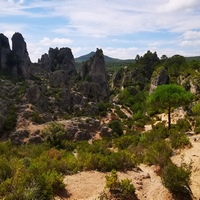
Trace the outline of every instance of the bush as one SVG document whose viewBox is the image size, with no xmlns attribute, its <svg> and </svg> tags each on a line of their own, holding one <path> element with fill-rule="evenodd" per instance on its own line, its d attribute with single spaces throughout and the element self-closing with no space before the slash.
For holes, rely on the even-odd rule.
<svg viewBox="0 0 200 200">
<path fill-rule="evenodd" d="M 116 109 L 116 113 L 120 118 L 125 119 L 127 118 L 126 114 L 122 111 L 121 110 L 119 106 L 117 106 Z"/>
<path fill-rule="evenodd" d="M 32 145 L 34 144 L 18 146 L 13 146 L 9 143 L 0 142 L 0 152 L 1 156 L 0 161 L 0 199 L 10 200 L 14 200 L 18 199 L 22 200 L 41 199 L 52 200 L 54 196 L 65 188 L 65 186 L 63 183 L 63 178 L 62 174 L 71 172 L 73 173 L 77 171 L 77 160 L 73 154 L 65 151 L 54 148 L 49 149 L 48 145 L 44 144 L 40 145 Z"/>
<path fill-rule="evenodd" d="M 113 133 L 115 133 L 119 136 L 123 135 L 123 131 L 121 122 L 118 120 L 113 120 L 113 121 L 109 123 L 109 127 L 112 129 Z"/>
<path fill-rule="evenodd" d="M 126 149 L 131 145 L 137 146 L 139 142 L 139 136 L 135 135 L 123 135 L 122 137 L 114 139 L 114 145 L 118 148 L 122 150 Z"/>
<path fill-rule="evenodd" d="M 126 179 L 121 180 L 121 187 L 123 195 L 128 196 L 126 195 L 134 194 L 135 193 L 135 189 L 132 183 L 131 184 L 131 180 L 126 178 Z"/>
<path fill-rule="evenodd" d="M 153 127 L 153 129 L 149 132 L 143 133 L 141 138 L 140 139 L 141 143 L 146 147 L 147 147 L 154 142 L 166 139 L 168 136 L 168 131 L 164 124 L 162 123 L 158 123 L 157 125 Z"/>
<path fill-rule="evenodd" d="M 190 130 L 191 128 L 191 126 L 188 120 L 184 119 L 179 119 L 177 122 L 176 126 L 175 124 L 176 129 L 178 129 L 178 131 L 183 132 L 183 133 Z"/>
<path fill-rule="evenodd" d="M 43 118 L 42 118 L 38 112 L 33 112 L 31 118 L 32 121 L 36 123 L 41 124 L 45 122 Z"/>
<path fill-rule="evenodd" d="M 200 114 L 200 103 L 198 103 L 194 105 L 191 110 L 192 110 L 193 114 L 199 116 Z"/>
<path fill-rule="evenodd" d="M 55 122 L 50 123 L 42 132 L 43 134 L 46 138 L 47 142 L 50 144 L 50 148 L 51 147 L 63 148 L 63 141 L 66 137 L 66 135 L 67 135 L 65 130 L 63 126 L 62 125 Z"/>
<path fill-rule="evenodd" d="M 91 145 L 86 142 L 81 142 L 77 148 L 77 157 L 79 170 L 91 170 L 106 171 L 110 171 L 113 169 L 118 170 L 122 170 L 133 169 L 131 168 L 135 166 L 135 155 L 129 152 L 124 150 L 115 152 L 110 150 L 110 144 L 107 144 L 107 141 L 102 140 L 104 141 L 96 141 L 92 144 Z"/>
<path fill-rule="evenodd" d="M 194 130 L 196 134 L 200 133 L 200 117 L 198 116 L 199 117 L 195 117 L 195 129 Z"/>
<path fill-rule="evenodd" d="M 189 144 L 190 144 L 189 138 L 187 137 L 188 136 L 184 134 L 186 133 L 179 132 L 175 130 L 171 129 L 170 132 L 170 136 L 169 136 L 172 148 L 178 149 L 176 148 L 181 148 Z"/>
<path fill-rule="evenodd" d="M 172 156 L 172 151 L 168 144 L 164 141 L 166 140 L 161 140 L 153 143 L 147 148 L 145 157 L 144 161 L 151 165 L 158 165 L 163 168 L 169 161 L 170 159 L 171 154 Z"/>
<path fill-rule="evenodd" d="M 120 182 L 118 178 L 117 172 L 116 170 L 112 170 L 110 175 L 106 175 L 106 188 L 109 188 L 110 191 L 119 190 L 120 188 Z"/>
<path fill-rule="evenodd" d="M 106 175 L 106 188 L 108 188 L 112 195 L 118 199 L 136 199 L 135 190 L 135 188 L 131 182 L 131 180 L 126 178 L 120 181 L 119 181 L 117 173 L 115 170 L 112 170 L 110 175 Z"/>
<path fill-rule="evenodd" d="M 188 187 L 190 180 L 190 175 L 191 173 L 190 166 L 188 166 L 184 164 L 181 165 L 181 167 L 178 167 L 174 164 L 170 162 L 164 169 L 162 176 L 161 176 L 163 184 L 167 188 L 172 192 L 180 192 L 182 191 L 184 187 Z"/>
<path fill-rule="evenodd" d="M 2 157 L 1 159 L 0 157 L 0 184 L 4 181 L 12 176 L 12 170 L 10 166 L 10 163 L 7 161 L 8 160 Z"/>
<path fill-rule="evenodd" d="M 15 105 L 10 105 L 8 109 L 8 114 L 5 121 L 3 125 L 3 130 L 5 131 L 9 131 L 15 128 L 17 121 L 17 113 Z"/>
</svg>

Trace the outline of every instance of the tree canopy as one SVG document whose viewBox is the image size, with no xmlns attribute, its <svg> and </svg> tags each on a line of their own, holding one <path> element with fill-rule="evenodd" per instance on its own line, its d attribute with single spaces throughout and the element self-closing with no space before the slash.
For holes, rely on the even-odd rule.
<svg viewBox="0 0 200 200">
<path fill-rule="evenodd" d="M 154 92 L 150 95 L 148 99 L 148 103 L 152 108 L 156 108 L 167 109 L 168 113 L 168 127 L 170 130 L 171 120 L 170 116 L 171 112 L 171 107 L 175 108 L 186 105 L 192 101 L 193 97 L 193 95 L 189 92 L 188 92 L 181 86 L 174 84 L 169 84 L 167 85 L 162 85 L 158 86 Z"/>
</svg>

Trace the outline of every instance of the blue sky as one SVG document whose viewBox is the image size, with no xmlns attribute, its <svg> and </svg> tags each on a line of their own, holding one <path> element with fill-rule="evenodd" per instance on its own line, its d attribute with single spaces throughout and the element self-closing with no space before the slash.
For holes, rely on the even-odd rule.
<svg viewBox="0 0 200 200">
<path fill-rule="evenodd" d="M 137 54 L 142 55 L 149 50 L 153 52 L 156 51 L 159 56 L 165 55 L 170 56 L 177 54 L 185 56 L 200 56 L 200 0 L 0 0 L 0 32 L 4 34 L 10 39 L 15 32 L 20 32 L 24 37 L 27 44 L 28 51 L 32 62 L 36 62 L 38 58 L 40 58 L 42 54 L 47 53 L 49 48 L 62 47 L 70 47 L 75 58 L 96 50 L 96 48 L 102 48 L 105 54 L 112 57 L 124 59 L 134 59 Z"/>
</svg>

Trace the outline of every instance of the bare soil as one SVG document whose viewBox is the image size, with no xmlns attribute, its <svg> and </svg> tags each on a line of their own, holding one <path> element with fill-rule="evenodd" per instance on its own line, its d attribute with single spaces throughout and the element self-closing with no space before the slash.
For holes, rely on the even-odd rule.
<svg viewBox="0 0 200 200">
<path fill-rule="evenodd" d="M 143 200 L 175 200 L 170 193 L 162 184 L 160 176 L 155 173 L 157 167 L 153 166 L 150 167 L 142 164 L 137 168 L 132 171 L 122 172 L 118 172 L 118 176 L 120 180 L 126 178 L 131 179 L 134 186 L 135 186 L 138 199 Z M 64 198 L 60 198 L 58 197 L 55 199 L 60 200 L 68 199 L 71 200 L 94 200 L 98 198 L 102 192 L 106 190 L 105 188 L 106 178 L 105 180 L 106 173 L 99 172 L 95 171 L 87 171 L 85 172 L 81 172 L 77 174 L 73 175 L 65 176 L 64 181 L 66 185 L 66 188 L 70 195 L 71 196 Z M 182 150 L 176 155 L 172 157 L 172 161 L 178 165 L 183 161 L 189 164 L 192 160 L 192 169 L 191 182 L 190 186 L 195 200 L 200 199 L 200 142 L 200 136 L 195 138 L 199 138 L 196 142 L 193 135 L 193 137 L 190 138 L 192 146 L 191 148 L 187 148 Z"/>
</svg>

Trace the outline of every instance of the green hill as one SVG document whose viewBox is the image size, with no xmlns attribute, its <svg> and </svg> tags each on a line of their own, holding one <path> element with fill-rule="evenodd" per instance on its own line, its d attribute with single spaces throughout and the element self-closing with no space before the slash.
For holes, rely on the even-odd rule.
<svg viewBox="0 0 200 200">
<path fill-rule="evenodd" d="M 87 61 L 90 57 L 94 56 L 95 52 L 91 51 L 93 52 L 91 52 L 88 54 L 75 58 L 75 62 L 77 63 L 81 63 Z M 106 63 L 111 62 L 119 62 L 117 63 L 122 62 L 132 62 L 135 60 L 133 59 L 129 59 L 125 60 L 114 58 L 112 58 L 108 56 L 104 55 L 104 58 Z"/>
</svg>

